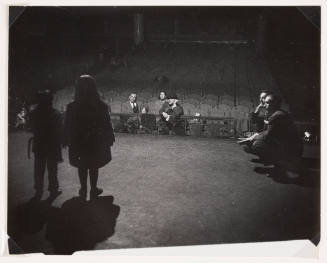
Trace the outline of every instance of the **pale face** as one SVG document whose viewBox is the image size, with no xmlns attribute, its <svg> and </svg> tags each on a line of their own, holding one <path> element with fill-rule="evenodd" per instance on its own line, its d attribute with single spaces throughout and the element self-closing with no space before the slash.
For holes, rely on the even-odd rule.
<svg viewBox="0 0 327 263">
<path fill-rule="evenodd" d="M 264 101 L 264 103 L 265 107 L 268 112 L 271 112 L 273 108 L 273 99 L 269 96 L 267 96 Z"/>
<path fill-rule="evenodd" d="M 160 95 L 159 96 L 161 100 L 164 100 L 166 96 L 165 93 L 166 92 L 160 92 Z"/>
<path fill-rule="evenodd" d="M 133 103 L 136 102 L 136 94 L 133 94 L 129 97 L 130 101 L 131 102 Z"/>
<path fill-rule="evenodd" d="M 263 92 L 260 94 L 260 103 L 264 104 L 266 96 L 267 96 L 267 93 Z"/>
</svg>

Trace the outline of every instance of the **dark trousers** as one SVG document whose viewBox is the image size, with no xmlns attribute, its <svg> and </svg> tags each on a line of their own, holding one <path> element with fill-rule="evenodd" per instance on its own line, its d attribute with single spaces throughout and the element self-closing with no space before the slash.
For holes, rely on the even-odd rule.
<svg viewBox="0 0 327 263">
<path fill-rule="evenodd" d="M 35 190 L 42 192 L 43 191 L 44 183 L 44 176 L 46 167 L 47 167 L 48 175 L 48 179 L 49 183 L 48 188 L 49 192 L 56 191 L 59 187 L 57 175 L 58 171 L 58 162 L 55 160 L 48 159 L 47 157 L 43 157 L 36 155 L 35 154 L 34 165 L 34 186 Z"/>
<path fill-rule="evenodd" d="M 82 167 L 81 167 L 79 168 L 78 169 L 78 174 L 81 186 L 81 189 L 86 190 L 87 188 L 87 179 L 88 173 L 90 176 L 90 182 L 91 190 L 94 189 L 96 189 L 97 185 L 98 177 L 98 169 L 90 169 Z"/>
<path fill-rule="evenodd" d="M 134 116 L 130 117 L 129 117 L 126 123 L 128 132 L 131 133 L 136 133 L 138 128 L 139 128 L 139 121 L 138 117 Z"/>
<path fill-rule="evenodd" d="M 170 131 L 177 135 L 185 135 L 185 129 L 184 125 L 185 125 L 183 121 L 180 121 L 175 123 L 171 123 L 166 121 L 162 119 L 160 119 L 157 123 L 158 129 L 160 134 L 169 134 Z"/>
<path fill-rule="evenodd" d="M 157 125 L 159 133 L 160 134 L 169 134 L 169 129 L 166 123 L 166 121 L 164 121 L 161 117 L 161 119 L 157 121 Z"/>
<path fill-rule="evenodd" d="M 287 163 L 291 165 L 291 166 L 295 164 L 298 165 L 301 159 L 301 152 L 291 152 L 287 147 L 280 144 L 274 143 L 268 143 L 261 140 L 256 140 L 252 143 L 250 143 L 244 146 L 244 151 L 258 156 L 259 158 L 265 162 L 274 164 L 275 165 L 279 165 L 282 163 Z"/>
</svg>

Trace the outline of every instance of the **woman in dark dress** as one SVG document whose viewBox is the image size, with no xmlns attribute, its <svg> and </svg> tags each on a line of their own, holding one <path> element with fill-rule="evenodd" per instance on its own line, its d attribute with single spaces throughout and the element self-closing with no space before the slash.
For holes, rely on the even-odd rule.
<svg viewBox="0 0 327 263">
<path fill-rule="evenodd" d="M 87 190 L 87 178 L 89 173 L 90 179 L 90 198 L 94 198 L 102 193 L 102 189 L 97 187 L 98 175 L 98 169 L 104 166 L 111 161 L 111 147 L 115 140 L 107 105 L 101 101 L 98 93 L 96 87 L 95 79 L 89 75 L 81 75 L 77 81 L 75 89 L 75 97 L 74 102 L 68 104 L 65 121 L 65 144 L 69 146 L 69 160 L 71 165 L 78 168 L 78 174 L 81 186 L 79 193 L 80 197 L 86 200 Z"/>
</svg>

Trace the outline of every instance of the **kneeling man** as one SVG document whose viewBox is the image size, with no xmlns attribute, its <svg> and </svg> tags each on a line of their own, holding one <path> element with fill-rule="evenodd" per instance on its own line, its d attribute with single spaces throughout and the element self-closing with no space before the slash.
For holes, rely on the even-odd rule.
<svg viewBox="0 0 327 263">
<path fill-rule="evenodd" d="M 283 164 L 299 164 L 303 149 L 303 144 L 297 132 L 296 127 L 289 113 L 286 112 L 280 109 L 281 101 L 277 95 L 270 94 L 265 97 L 265 106 L 268 118 L 266 124 L 266 129 L 259 133 L 255 134 L 247 140 L 244 149 L 247 152 L 257 155 L 266 162 L 274 164 L 276 168 L 281 168 Z"/>
</svg>

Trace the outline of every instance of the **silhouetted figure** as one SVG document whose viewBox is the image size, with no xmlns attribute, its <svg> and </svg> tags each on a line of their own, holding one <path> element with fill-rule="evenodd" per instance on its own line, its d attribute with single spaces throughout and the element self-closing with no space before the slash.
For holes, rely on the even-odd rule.
<svg viewBox="0 0 327 263">
<path fill-rule="evenodd" d="M 184 120 L 180 117 L 184 114 L 182 106 L 179 104 L 177 95 L 174 93 L 170 93 L 172 94 L 168 94 L 167 98 L 169 105 L 169 107 L 164 109 L 161 114 L 163 118 L 163 122 L 164 126 L 166 126 L 171 134 L 181 135 L 185 135 L 185 125 Z"/>
<path fill-rule="evenodd" d="M 303 147 L 302 142 L 297 132 L 296 127 L 289 113 L 286 112 L 280 109 L 280 99 L 276 95 L 270 94 L 265 97 L 265 105 L 268 115 L 267 124 L 267 128 L 263 131 L 252 136 L 245 142 L 246 146 L 244 148 L 245 151 L 259 156 L 264 161 L 273 163 L 278 170 L 286 163 L 298 165 L 300 164 L 300 158 L 302 154 Z"/>
<path fill-rule="evenodd" d="M 58 162 L 62 161 L 61 145 L 62 135 L 62 121 L 60 117 L 60 113 L 52 107 L 53 93 L 49 90 L 46 90 L 38 92 L 37 105 L 30 115 L 30 120 L 31 130 L 33 134 L 33 147 L 32 147 L 34 155 L 34 187 L 36 191 L 35 198 L 41 198 L 43 193 L 43 189 L 45 169 L 47 166 L 49 183 L 48 189 L 51 196 L 56 196 L 62 193 L 59 189 L 59 185 L 57 175 L 58 167 Z"/>
<path fill-rule="evenodd" d="M 111 162 L 111 147 L 115 140 L 107 105 L 101 101 L 97 91 L 95 79 L 89 75 L 81 75 L 77 81 L 75 92 L 75 99 L 73 103 L 68 104 L 65 119 L 65 145 L 69 145 L 69 160 L 71 165 L 78 168 L 78 173 L 81 186 L 78 194 L 85 200 L 87 193 L 87 181 L 88 173 L 90 176 L 90 198 L 94 198 L 103 192 L 102 188 L 97 188 L 98 174 L 98 169 Z"/>
</svg>

